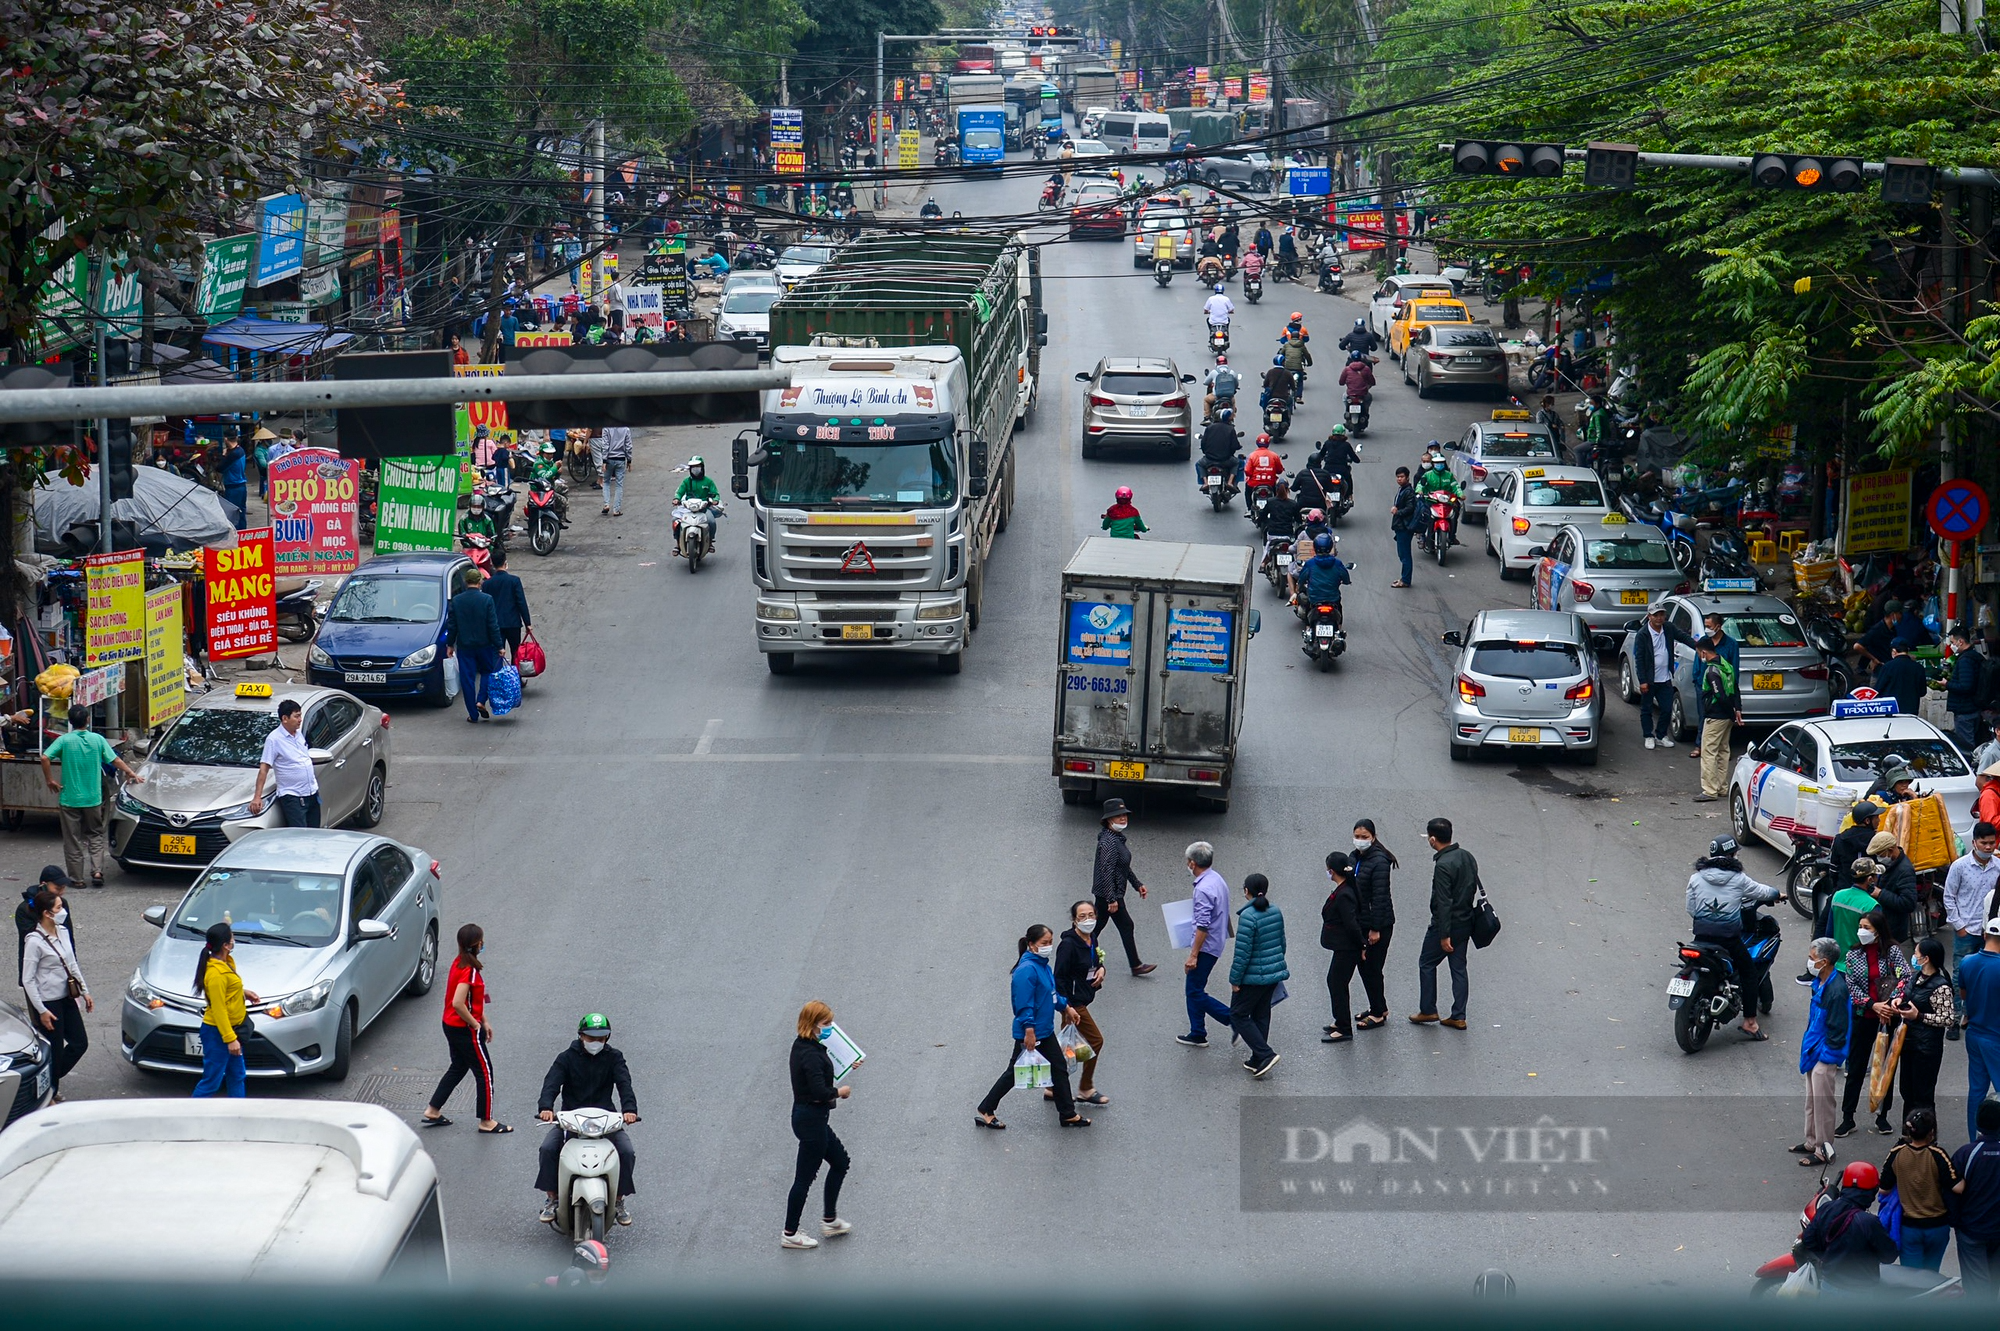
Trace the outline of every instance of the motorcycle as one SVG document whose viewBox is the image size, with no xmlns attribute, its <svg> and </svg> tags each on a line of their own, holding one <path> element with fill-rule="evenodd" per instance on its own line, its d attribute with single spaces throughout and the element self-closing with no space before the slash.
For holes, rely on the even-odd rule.
<svg viewBox="0 0 2000 1331">
<path fill-rule="evenodd" d="M 491 560 L 490 556 L 491 542 L 484 535 L 474 532 L 466 532 L 459 536 L 459 546 L 475 567 L 484 575 L 491 573 Z"/>
<path fill-rule="evenodd" d="M 1044 183 L 1037 205 L 1038 210 L 1047 210 L 1057 208 L 1058 200 L 1058 188 L 1054 181 Z"/>
<path fill-rule="evenodd" d="M 1263 285 L 1261 276 L 1246 274 L 1243 280 L 1243 294 L 1247 303 L 1254 304 L 1259 302 L 1263 293 Z"/>
<path fill-rule="evenodd" d="M 1233 500 L 1236 490 L 1232 475 L 1232 464 L 1209 458 L 1204 461 L 1201 489 L 1211 503 L 1213 510 L 1219 512 Z"/>
<path fill-rule="evenodd" d="M 530 549 L 539 556 L 545 556 L 553 552 L 559 542 L 561 529 L 568 525 L 566 492 L 567 483 L 559 480 L 552 482 L 537 478 L 528 483 L 528 532 Z"/>
<path fill-rule="evenodd" d="M 1342 292 L 1344 285 L 1344 275 L 1338 259 L 1321 260 L 1319 265 L 1318 290 L 1323 293 L 1336 294 Z"/>
<path fill-rule="evenodd" d="M 674 515 L 673 532 L 677 555 L 687 560 L 690 573 L 697 572 L 701 561 L 713 552 L 715 519 L 724 511 L 720 502 L 691 495 L 678 506 Z"/>
<path fill-rule="evenodd" d="M 1047 151 L 1047 144 L 1045 138 L 1037 137 L 1032 146 L 1033 159 L 1039 162 L 1046 159 Z"/>
<path fill-rule="evenodd" d="M 1720 943 L 1700 939 L 1679 943 L 1680 972 L 1667 986 L 1677 1044 L 1688 1055 L 1702 1050 L 1715 1027 L 1728 1025 L 1747 1010 L 1771 1011 L 1773 999 L 1770 971 L 1782 941 L 1777 922 L 1755 907 L 1744 910 L 1744 942 L 1761 973 L 1756 990 L 1746 999 L 1746 977 L 1737 976 L 1728 953 Z"/>
<path fill-rule="evenodd" d="M 627 1130 L 622 1115 L 609 1109 L 585 1108 L 558 1112 L 555 1118 L 563 1133 L 556 1193 L 556 1221 L 551 1225 L 578 1243 L 590 1237 L 602 1241 L 610 1225 L 619 1183 L 620 1163 L 612 1135 Z"/>
<path fill-rule="evenodd" d="M 1288 599 L 1290 595 L 1289 576 L 1293 564 L 1296 538 L 1291 536 L 1272 536 L 1267 539 L 1264 555 L 1260 567 L 1275 591 Z"/>
<path fill-rule="evenodd" d="M 1821 1169 L 1813 1194 L 1799 1216 L 1799 1235 L 1788 1252 L 1757 1267 L 1753 1275 L 1752 1298 L 1771 1297 L 1784 1287 L 1788 1295 L 1818 1296 L 1819 1290 L 1818 1255 L 1805 1248 L 1799 1240 L 1821 1208 L 1839 1193 L 1839 1180 L 1832 1172 L 1839 1167 L 1836 1161 L 1828 1161 Z M 1881 1266 L 1878 1297 L 1910 1299 L 1958 1296 L 1964 1292 L 1961 1277 L 1944 1277 L 1940 1272 L 1891 1264 Z M 1812 1276 L 1801 1285 L 1791 1282 L 1795 1274 L 1810 1267 Z"/>
<path fill-rule="evenodd" d="M 1292 399 L 1284 397 L 1274 397 L 1266 405 L 1264 411 L 1264 430 L 1275 440 L 1284 438 L 1289 429 L 1293 413 Z"/>
<path fill-rule="evenodd" d="M 1784 888 L 1787 900 L 1800 915 L 1809 920 L 1813 919 L 1813 901 L 1816 888 L 1825 897 L 1831 897 L 1833 870 L 1829 859 L 1830 839 L 1821 839 L 1795 830 L 1790 834 L 1793 850 L 1784 867 Z"/>
<path fill-rule="evenodd" d="M 1307 603 L 1309 608 L 1302 631 L 1302 649 L 1310 661 L 1321 671 L 1330 670 L 1336 658 L 1345 652 L 1346 640 L 1343 625 L 1342 607 L 1340 603 Z"/>
<path fill-rule="evenodd" d="M 1844 623 L 1821 610 L 1808 610 L 1802 617 L 1805 637 L 1822 654 L 1829 672 L 1829 684 L 1832 698 L 1842 698 L 1850 694 L 1854 685 L 1853 671 L 1847 656 L 1847 635 Z"/>
<path fill-rule="evenodd" d="M 1269 505 L 1276 492 L 1271 484 L 1256 484 L 1249 487 L 1247 499 L 1248 507 L 1248 515 L 1257 525 L 1260 531 L 1264 529 Z"/>
<path fill-rule="evenodd" d="M 1349 433 L 1357 438 L 1365 435 L 1368 427 L 1369 415 L 1369 405 L 1366 395 L 1349 395 L 1344 412 L 1344 422 Z"/>
<path fill-rule="evenodd" d="M 1454 519 L 1459 500 L 1447 491 L 1438 490 L 1425 495 L 1424 500 L 1429 509 L 1430 521 L 1422 535 L 1423 545 L 1426 551 L 1434 553 L 1440 566 L 1444 564 L 1447 551 L 1456 542 L 1453 535 Z"/>
<path fill-rule="evenodd" d="M 278 596 L 275 603 L 277 633 L 288 641 L 303 642 L 310 640 L 318 630 L 319 618 L 315 595 L 324 583 L 319 579 L 310 579 L 299 588 Z"/>
<path fill-rule="evenodd" d="M 1208 351 L 1214 357 L 1219 357 L 1227 353 L 1230 341 L 1228 324 L 1209 324 Z"/>
<path fill-rule="evenodd" d="M 1154 265 L 1154 273 L 1155 279 L 1159 286 L 1164 287 L 1168 286 L 1172 279 L 1174 268 L 1172 261 L 1164 259 L 1157 259 Z"/>
</svg>

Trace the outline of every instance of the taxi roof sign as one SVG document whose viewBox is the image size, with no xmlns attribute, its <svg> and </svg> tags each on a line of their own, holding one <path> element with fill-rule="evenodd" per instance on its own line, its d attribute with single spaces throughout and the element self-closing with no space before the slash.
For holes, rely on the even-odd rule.
<svg viewBox="0 0 2000 1331">
<path fill-rule="evenodd" d="M 1835 719 L 1858 718 L 1899 715 L 1900 709 L 1894 697 L 1875 697 L 1865 698 L 1851 697 L 1833 701 L 1831 711 Z"/>
<path fill-rule="evenodd" d="M 1729 578 L 1705 578 L 1702 583 L 1702 588 L 1705 593 L 1731 592 L 1757 592 L 1757 580 L 1753 577 L 1731 577 Z"/>
<path fill-rule="evenodd" d="M 241 698 L 268 698 L 273 696 L 273 686 L 268 683 L 244 682 L 234 686 L 234 696 Z"/>
<path fill-rule="evenodd" d="M 1546 469 L 1541 467 L 1530 467 L 1522 470 L 1521 474 L 1523 478 L 1529 479 L 1540 478 L 1546 476 Z"/>
<path fill-rule="evenodd" d="M 1512 420 L 1525 421 L 1532 420 L 1532 413 L 1524 408 L 1497 408 L 1492 410 L 1490 419 L 1497 421 L 1502 420 Z"/>
<path fill-rule="evenodd" d="M 1628 519 L 1621 513 L 1606 513 L 1601 519 L 1601 526 L 1621 526 L 1628 525 Z"/>
</svg>

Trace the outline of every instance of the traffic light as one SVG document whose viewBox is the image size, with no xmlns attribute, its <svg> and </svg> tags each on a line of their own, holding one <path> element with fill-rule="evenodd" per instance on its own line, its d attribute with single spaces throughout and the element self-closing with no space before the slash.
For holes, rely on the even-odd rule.
<svg viewBox="0 0 2000 1331">
<path fill-rule="evenodd" d="M 1931 201 L 1936 187 L 1937 169 L 1924 159 L 1886 158 L 1884 164 L 1881 191 L 1882 201 L 1890 203 L 1928 205 Z"/>
<path fill-rule="evenodd" d="M 73 387 L 75 369 L 68 360 L 45 364 L 27 364 L 0 366 L 0 391 L 62 389 Z M 70 421 L 40 421 L 0 424 L 0 446 L 10 450 L 46 446 L 69 441 L 74 432 Z"/>
<path fill-rule="evenodd" d="M 1564 144 L 1519 143 L 1460 140 L 1454 146 L 1454 169 L 1457 174 L 1497 174 L 1511 176 L 1555 177 L 1562 173 L 1564 162 Z"/>
<path fill-rule="evenodd" d="M 114 500 L 134 498 L 134 435 L 131 420 L 114 418 L 107 421 L 107 450 L 111 495 Z"/>
<path fill-rule="evenodd" d="M 1828 155 L 1794 154 L 1763 154 L 1753 157 L 1751 167 L 1752 183 L 1765 188 L 1822 192 L 1857 192 L 1863 187 L 1862 161 L 1857 158 Z"/>
<path fill-rule="evenodd" d="M 1596 141 L 1587 144 L 1584 177 L 1584 184 L 1616 189 L 1634 188 L 1639 149 L 1635 145 Z"/>
<path fill-rule="evenodd" d="M 759 394 L 754 390 L 720 393 L 585 398 L 508 402 L 509 424 L 527 428 L 650 426 L 757 421 L 760 413 Z M 726 370 L 756 370 L 759 366 L 755 346 L 728 341 L 627 346 L 579 346 L 518 349 L 509 355 L 508 375 L 600 375 L 608 373 L 679 373 Z"/>
</svg>

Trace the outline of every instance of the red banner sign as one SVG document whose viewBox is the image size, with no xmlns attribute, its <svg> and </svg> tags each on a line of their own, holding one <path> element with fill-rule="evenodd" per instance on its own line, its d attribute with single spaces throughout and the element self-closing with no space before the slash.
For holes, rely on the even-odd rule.
<svg viewBox="0 0 2000 1331">
<path fill-rule="evenodd" d="M 360 462 L 342 458 L 332 450 L 313 448 L 295 450 L 267 464 L 277 574 L 284 576 L 351 573 L 358 565 L 357 500 Z"/>
<path fill-rule="evenodd" d="M 210 549 L 205 552 L 206 626 L 210 659 L 223 660 L 275 652 L 277 643 L 275 616 L 275 554 L 272 528 L 240 531 L 236 548 Z"/>
</svg>

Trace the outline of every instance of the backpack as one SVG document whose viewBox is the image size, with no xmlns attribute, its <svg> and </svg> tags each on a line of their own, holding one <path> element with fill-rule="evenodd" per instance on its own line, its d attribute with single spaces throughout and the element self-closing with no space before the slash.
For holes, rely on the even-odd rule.
<svg viewBox="0 0 2000 1331">
<path fill-rule="evenodd" d="M 1240 382 L 1239 377 L 1232 371 L 1225 370 L 1217 372 L 1213 385 L 1216 398 L 1227 398 L 1236 396 Z"/>
</svg>

